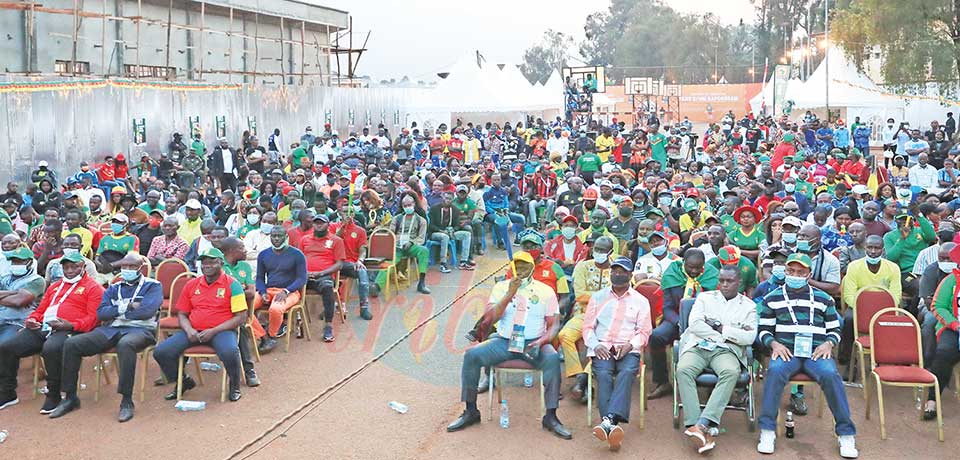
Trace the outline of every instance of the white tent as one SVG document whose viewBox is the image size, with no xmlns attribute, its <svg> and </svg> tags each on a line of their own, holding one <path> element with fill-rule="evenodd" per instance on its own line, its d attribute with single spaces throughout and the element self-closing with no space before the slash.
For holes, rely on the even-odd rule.
<svg viewBox="0 0 960 460">
<path fill-rule="evenodd" d="M 774 102 L 774 90 L 773 77 L 771 76 L 770 80 L 764 84 L 760 93 L 759 93 L 750 100 L 751 111 L 756 114 L 762 113 L 765 109 L 767 113 L 772 113 Z M 800 79 L 792 79 L 786 82 L 787 88 L 785 94 L 784 100 L 780 100 L 776 101 L 781 108 L 786 101 L 792 100 L 791 98 L 798 94 L 798 90 L 803 83 Z"/>
<path fill-rule="evenodd" d="M 827 90 L 829 86 L 829 106 L 840 108 L 855 108 L 902 109 L 903 104 L 898 98 L 885 94 L 883 90 L 857 69 L 855 64 L 837 47 L 830 47 L 826 58 L 802 85 L 793 100 L 797 109 L 815 109 L 827 106 L 828 99 Z M 829 59 L 829 73 L 827 67 L 827 59 Z"/>
</svg>

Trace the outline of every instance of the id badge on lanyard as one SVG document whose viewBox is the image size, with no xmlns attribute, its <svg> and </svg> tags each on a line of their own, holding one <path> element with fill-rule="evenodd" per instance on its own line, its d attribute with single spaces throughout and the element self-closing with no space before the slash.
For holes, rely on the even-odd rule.
<svg viewBox="0 0 960 460">
<path fill-rule="evenodd" d="M 521 324 L 514 324 L 509 342 L 509 346 L 508 351 L 515 353 L 522 353 L 525 348 L 525 336 L 524 332 L 525 326 Z"/>
<path fill-rule="evenodd" d="M 812 357 L 813 351 L 813 333 L 805 332 L 807 333 L 796 333 L 794 339 L 794 346 L 793 355 L 798 358 L 804 358 L 808 359 Z M 800 326 L 794 311 L 794 306 L 787 297 L 786 290 L 784 287 L 783 290 L 784 298 L 788 300 L 788 310 L 794 325 Z M 810 307 L 809 326 L 813 325 L 813 306 Z M 812 303 L 813 297 L 812 287 L 809 291 L 809 297 Z"/>
</svg>

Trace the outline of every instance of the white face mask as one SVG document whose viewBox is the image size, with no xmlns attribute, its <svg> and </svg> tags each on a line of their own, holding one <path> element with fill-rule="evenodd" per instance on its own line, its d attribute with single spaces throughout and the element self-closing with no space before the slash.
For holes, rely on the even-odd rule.
<svg viewBox="0 0 960 460">
<path fill-rule="evenodd" d="M 594 251 L 593 256 L 594 261 L 598 264 L 602 264 L 606 263 L 609 257 L 608 253 L 595 252 Z"/>
<path fill-rule="evenodd" d="M 68 278 L 64 277 L 63 281 L 68 284 L 74 284 L 78 282 L 82 279 L 84 273 L 82 270 L 77 276 L 72 278 Z"/>
<path fill-rule="evenodd" d="M 950 273 L 955 269 L 957 268 L 957 263 L 952 261 L 946 262 L 941 262 L 938 262 L 939 269 L 943 272 L 946 273 Z"/>
</svg>

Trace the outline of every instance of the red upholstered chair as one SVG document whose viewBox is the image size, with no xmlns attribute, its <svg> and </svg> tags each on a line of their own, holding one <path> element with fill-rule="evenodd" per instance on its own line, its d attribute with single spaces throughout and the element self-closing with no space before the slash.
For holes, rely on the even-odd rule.
<svg viewBox="0 0 960 460">
<path fill-rule="evenodd" d="M 804 385 L 805 390 L 812 388 L 819 388 L 819 387 L 816 381 L 805 373 L 801 371 L 791 377 L 788 383 L 788 387 L 795 385 Z M 782 436 L 784 433 L 784 418 L 785 412 L 781 409 L 778 413 L 778 421 L 777 426 L 778 436 Z M 817 403 L 818 407 L 817 416 L 822 418 L 825 399 L 822 391 Z"/>
<path fill-rule="evenodd" d="M 190 270 L 186 263 L 178 259 L 166 259 L 158 264 L 155 270 L 154 277 L 161 284 L 163 297 L 164 300 L 168 300 L 170 297 L 172 285 L 173 282 L 179 274 L 189 272 Z"/>
<path fill-rule="evenodd" d="M 169 335 L 180 329 L 179 320 L 177 314 L 176 304 L 186 283 L 199 275 L 189 272 L 185 272 L 176 276 L 171 283 L 170 296 L 166 304 L 165 312 L 161 316 L 158 323 L 160 334 Z"/>
<path fill-rule="evenodd" d="M 853 370 L 857 361 L 859 365 L 861 382 L 866 387 L 866 355 L 871 354 L 871 343 L 869 335 L 863 335 L 869 332 L 871 318 L 879 311 L 886 308 L 897 306 L 897 302 L 887 290 L 879 286 L 869 286 L 860 289 L 856 296 L 856 304 L 853 308 L 854 324 L 854 346 L 850 360 L 848 380 L 852 382 Z M 866 391 L 863 397 L 867 397 Z"/>
<path fill-rule="evenodd" d="M 539 379 L 541 415 L 545 415 L 546 411 L 544 399 L 545 395 L 545 390 L 543 378 L 543 372 L 525 361 L 518 359 L 512 359 L 491 367 L 489 381 L 490 381 L 489 402 L 490 419 L 493 419 L 494 408 L 493 393 L 496 388 L 498 406 L 502 399 L 502 387 L 496 385 L 496 376 L 500 374 L 506 375 L 511 373 L 516 374 L 521 374 L 532 373 L 537 374 Z"/>
<path fill-rule="evenodd" d="M 915 319 L 907 311 L 896 308 L 884 308 L 876 313 L 871 319 L 869 325 L 871 352 L 872 372 L 876 385 L 880 417 L 881 439 L 886 439 L 884 405 L 882 385 L 921 388 L 933 387 L 935 391 L 937 411 L 938 441 L 944 442 L 941 404 L 939 383 L 936 376 L 923 368 L 923 356 L 921 346 L 920 327 Z M 867 396 L 865 417 L 869 420 L 870 408 L 869 388 L 865 380 L 864 389 Z"/>
<path fill-rule="evenodd" d="M 394 262 L 396 258 L 396 235 L 391 231 L 387 229 L 376 229 L 369 235 L 367 257 L 363 262 L 368 271 L 386 271 L 386 282 L 384 288 L 384 294 L 389 296 L 390 279 L 393 274 L 395 292 L 399 294 L 399 281 L 396 267 Z"/>
</svg>

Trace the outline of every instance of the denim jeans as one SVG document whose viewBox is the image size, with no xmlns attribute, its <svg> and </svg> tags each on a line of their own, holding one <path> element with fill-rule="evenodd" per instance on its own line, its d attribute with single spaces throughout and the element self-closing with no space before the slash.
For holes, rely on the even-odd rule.
<svg viewBox="0 0 960 460">
<path fill-rule="evenodd" d="M 919 314 L 919 318 L 921 322 L 921 340 L 924 363 L 928 369 L 934 358 L 937 346 L 937 336 L 936 332 L 939 324 L 935 315 L 926 308 L 921 308 Z"/>
<path fill-rule="evenodd" d="M 794 357 L 789 361 L 784 361 L 780 359 L 771 359 L 766 373 L 759 420 L 759 425 L 762 430 L 775 430 L 777 426 L 777 417 L 780 406 L 781 395 L 790 378 L 795 374 L 802 371 L 815 380 L 821 389 L 835 420 L 835 433 L 839 436 L 856 435 L 856 429 L 852 421 L 843 382 L 833 358 L 816 360 Z"/>
<path fill-rule="evenodd" d="M 512 242 L 509 238 L 509 234 L 507 230 L 507 225 L 497 225 L 494 213 L 490 213 L 485 216 L 485 221 L 493 225 L 494 233 L 494 242 L 503 243 L 508 253 L 508 258 L 512 259 Z M 509 219 L 512 224 L 512 230 L 515 235 L 524 229 L 525 219 L 523 215 L 518 213 L 509 212 Z"/>
<path fill-rule="evenodd" d="M 493 367 L 502 362 L 514 359 L 522 359 L 527 360 L 525 354 L 514 353 L 509 351 L 509 340 L 496 334 L 489 339 L 467 350 L 464 356 L 461 375 L 461 401 L 475 403 L 477 399 L 477 391 L 482 367 Z M 546 409 L 554 409 L 558 408 L 560 381 L 560 362 L 559 355 L 550 344 L 542 346 L 536 360 L 529 362 L 543 372 L 545 391 L 544 401 Z"/>
<path fill-rule="evenodd" d="M 472 231 L 462 230 L 453 231 L 453 240 L 461 242 L 459 261 L 464 262 L 470 258 L 470 250 L 472 238 Z M 435 232 L 430 235 L 430 239 L 439 242 L 439 259 L 440 263 L 447 263 L 449 244 L 451 236 L 445 232 Z"/>
<path fill-rule="evenodd" d="M 358 293 L 360 305 L 367 305 L 370 282 L 370 277 L 366 268 L 362 263 L 356 262 L 343 262 L 340 272 L 340 276 L 359 280 L 358 281 Z M 349 292 L 344 295 L 349 297 Z"/>
<path fill-rule="evenodd" d="M 532 225 L 536 226 L 538 222 L 537 215 L 537 208 L 542 206 L 545 207 L 544 218 L 545 220 L 549 220 L 553 215 L 556 204 L 555 199 L 541 199 L 537 200 L 529 200 L 528 207 L 529 220 Z"/>
<path fill-rule="evenodd" d="M 167 381 L 175 382 L 177 378 L 178 366 L 184 350 L 199 344 L 190 342 L 185 332 L 179 331 L 156 346 L 153 355 L 155 360 L 161 369 Z M 231 386 L 240 384 L 241 367 L 238 343 L 238 336 L 235 330 L 228 330 L 217 333 L 207 344 L 212 347 L 223 364 L 229 378 Z"/>
<path fill-rule="evenodd" d="M 9 324 L 0 324 L 0 343 L 11 337 L 17 333 L 23 327 L 19 325 Z"/>
<path fill-rule="evenodd" d="M 597 384 L 597 403 L 601 417 L 613 414 L 621 421 L 629 421 L 632 387 L 637 378 L 641 360 L 639 354 L 629 353 L 620 360 L 611 359 L 603 360 L 594 357 L 591 364 Z"/>
</svg>

